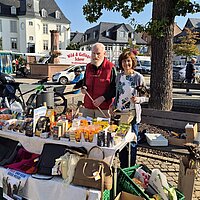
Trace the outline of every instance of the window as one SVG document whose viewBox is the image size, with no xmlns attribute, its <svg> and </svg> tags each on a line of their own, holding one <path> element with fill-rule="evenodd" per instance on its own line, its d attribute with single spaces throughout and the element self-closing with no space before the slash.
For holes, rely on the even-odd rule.
<svg viewBox="0 0 200 200">
<path fill-rule="evenodd" d="M 62 48 L 62 43 L 63 42 L 59 41 L 59 50 L 63 49 Z"/>
<path fill-rule="evenodd" d="M 0 14 L 2 11 L 2 7 L 0 5 Z"/>
<path fill-rule="evenodd" d="M 29 21 L 29 26 L 33 26 L 33 22 L 31 21 Z"/>
<path fill-rule="evenodd" d="M 42 9 L 41 12 L 42 17 L 45 18 L 47 17 L 47 11 L 44 9 Z"/>
<path fill-rule="evenodd" d="M 56 28 L 60 35 L 61 35 L 61 25 L 56 25 Z"/>
<path fill-rule="evenodd" d="M 119 46 L 119 50 L 122 51 L 124 50 L 124 46 Z"/>
<path fill-rule="evenodd" d="M 93 33 L 94 39 L 96 39 L 98 35 L 98 31 L 94 31 Z"/>
<path fill-rule="evenodd" d="M 11 14 L 17 15 L 16 14 L 16 8 L 17 7 L 13 6 L 11 8 Z"/>
<path fill-rule="evenodd" d="M 48 50 L 48 40 L 44 40 L 43 43 L 43 50 Z"/>
<path fill-rule="evenodd" d="M 109 37 L 110 35 L 110 31 L 106 31 L 106 37 Z"/>
<path fill-rule="evenodd" d="M 48 34 L 48 24 L 43 24 L 43 34 Z"/>
<path fill-rule="evenodd" d="M 15 21 L 10 21 L 10 32 L 13 33 L 17 33 L 17 22 Z"/>
<path fill-rule="evenodd" d="M 55 12 L 55 18 L 57 19 L 61 19 L 61 14 L 58 10 L 56 11 Z"/>
<path fill-rule="evenodd" d="M 105 46 L 105 50 L 108 51 L 112 51 L 113 49 L 113 47 L 111 46 Z"/>
<path fill-rule="evenodd" d="M 11 38 L 11 49 L 15 49 L 16 51 L 17 47 L 17 38 Z"/>
<path fill-rule="evenodd" d="M 119 38 L 124 38 L 125 36 L 125 31 L 120 31 L 119 36 L 121 37 Z"/>
<path fill-rule="evenodd" d="M 33 36 L 29 36 L 29 40 L 32 41 L 33 41 Z"/>
<path fill-rule="evenodd" d="M 2 20 L 0 20 L 0 32 L 2 32 Z"/>
</svg>

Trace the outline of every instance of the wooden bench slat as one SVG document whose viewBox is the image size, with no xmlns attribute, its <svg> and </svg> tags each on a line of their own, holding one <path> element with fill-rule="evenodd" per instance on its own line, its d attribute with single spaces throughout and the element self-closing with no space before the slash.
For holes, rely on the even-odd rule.
<svg viewBox="0 0 200 200">
<path fill-rule="evenodd" d="M 142 111 L 142 116 L 147 116 L 158 117 L 159 115 L 159 118 L 173 119 L 177 120 L 186 121 L 196 122 L 200 122 L 200 114 L 188 113 L 179 112 L 173 111 L 164 111 L 152 109 L 147 108 L 143 108 Z"/>
<path fill-rule="evenodd" d="M 153 125 L 158 126 L 167 127 L 171 128 L 184 129 L 186 125 L 188 122 L 176 120 L 165 119 L 157 117 L 152 117 L 142 116 L 142 118 L 141 122 L 144 123 Z M 193 123 L 192 121 L 189 123 Z"/>
<path fill-rule="evenodd" d="M 173 82 L 173 88 L 177 88 L 186 89 L 186 88 L 193 89 L 198 89 L 196 90 L 200 89 L 200 84 L 196 83 L 187 83 L 177 82 Z"/>
</svg>

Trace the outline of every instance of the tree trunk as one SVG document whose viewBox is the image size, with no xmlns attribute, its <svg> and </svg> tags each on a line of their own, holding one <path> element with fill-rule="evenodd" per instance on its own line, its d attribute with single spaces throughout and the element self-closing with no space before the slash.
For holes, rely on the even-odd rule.
<svg viewBox="0 0 200 200">
<path fill-rule="evenodd" d="M 151 48 L 152 56 L 151 79 L 150 86 L 150 90 L 151 96 L 149 100 L 149 107 L 160 110 L 171 110 L 173 105 L 172 92 L 172 53 L 173 43 L 174 21 L 175 17 L 173 12 L 176 2 L 175 0 L 153 0 L 153 14 L 152 18 L 154 23 L 156 21 L 160 22 L 162 18 L 166 20 L 163 29 L 164 36 L 157 36 L 156 33 L 152 35 Z M 157 31 L 160 32 L 161 28 Z"/>
</svg>

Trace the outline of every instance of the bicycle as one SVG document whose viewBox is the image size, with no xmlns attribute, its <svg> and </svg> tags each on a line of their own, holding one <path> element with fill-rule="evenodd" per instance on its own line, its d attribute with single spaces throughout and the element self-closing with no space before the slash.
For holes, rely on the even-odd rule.
<svg viewBox="0 0 200 200">
<path fill-rule="evenodd" d="M 8 91 L 6 92 L 3 92 L 3 97 L 5 100 L 5 97 L 8 98 L 9 106 L 16 101 L 17 102 L 20 104 L 24 111 L 25 113 L 28 109 L 29 108 L 36 108 L 36 100 L 37 98 L 42 92 L 47 91 L 48 88 L 53 88 L 54 98 L 54 109 L 57 114 L 65 114 L 67 109 L 67 101 L 63 95 L 62 94 L 55 91 L 55 87 L 54 89 L 53 86 L 45 86 L 46 81 L 47 83 L 48 77 L 47 77 L 38 81 L 39 85 L 34 88 L 23 93 L 22 92 L 20 88 L 20 85 L 25 83 L 18 82 L 14 82 L 4 85 L 4 91 L 5 91 L 5 87 Z M 35 91 L 35 93 L 32 93 L 29 97 L 27 101 L 25 103 L 24 95 L 28 94 Z M 18 96 L 17 94 L 18 92 Z"/>
</svg>

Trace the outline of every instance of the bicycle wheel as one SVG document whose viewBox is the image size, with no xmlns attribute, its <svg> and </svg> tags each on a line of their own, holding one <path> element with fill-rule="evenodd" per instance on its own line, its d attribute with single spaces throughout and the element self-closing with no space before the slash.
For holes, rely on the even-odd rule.
<svg viewBox="0 0 200 200">
<path fill-rule="evenodd" d="M 63 95 L 59 93 L 55 92 L 54 95 L 54 108 L 56 113 L 59 114 L 65 114 L 67 109 L 67 101 Z"/>
</svg>

